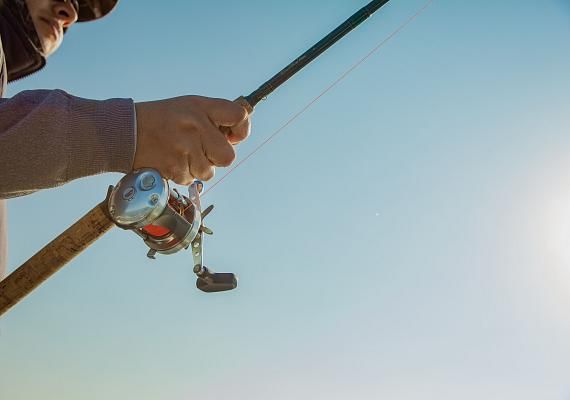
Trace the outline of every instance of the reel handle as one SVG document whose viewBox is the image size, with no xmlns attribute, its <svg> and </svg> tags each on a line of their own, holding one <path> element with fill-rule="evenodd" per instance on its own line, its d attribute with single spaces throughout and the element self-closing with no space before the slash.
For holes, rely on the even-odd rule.
<svg viewBox="0 0 570 400">
<path fill-rule="evenodd" d="M 194 268 L 194 272 L 197 276 L 196 287 L 202 291 L 208 293 L 232 290 L 237 287 L 237 276 L 233 273 L 217 273 L 208 269 L 208 267 L 197 265 Z"/>
</svg>

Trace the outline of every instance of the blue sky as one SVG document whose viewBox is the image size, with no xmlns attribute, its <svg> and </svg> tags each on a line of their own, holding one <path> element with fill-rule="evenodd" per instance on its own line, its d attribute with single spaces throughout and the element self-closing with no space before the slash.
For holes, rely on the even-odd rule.
<svg viewBox="0 0 570 400">
<path fill-rule="evenodd" d="M 202 200 L 217 205 L 208 223 L 216 233 L 206 241 L 206 264 L 217 270 L 235 271 L 241 279 L 238 291 L 208 296 L 195 289 L 189 252 L 147 260 L 145 246 L 133 235 L 114 229 L 0 320 L 0 396 L 12 399 L 267 399 L 522 399 L 563 400 L 570 399 L 570 318 L 570 112 L 570 3 L 563 0 L 480 2 L 434 0 L 429 9 Z M 59 88 L 86 98 L 130 97 L 140 101 L 192 94 L 233 98 L 251 91 L 367 2 L 363 1 L 213 2 L 173 1 L 166 3 L 124 0 L 109 19 L 72 29 L 45 71 L 9 87 L 9 96 L 28 88 Z M 423 0 L 394 0 L 256 108 L 251 139 L 238 148 L 242 158 L 422 6 Z M 121 175 L 107 174 L 10 201 L 10 268 L 15 268 L 104 197 L 108 185 L 116 183 Z"/>
</svg>

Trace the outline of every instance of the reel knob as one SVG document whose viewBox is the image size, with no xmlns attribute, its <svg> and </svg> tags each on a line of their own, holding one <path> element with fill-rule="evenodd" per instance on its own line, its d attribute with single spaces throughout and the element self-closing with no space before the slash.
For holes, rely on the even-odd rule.
<svg viewBox="0 0 570 400">
<path fill-rule="evenodd" d="M 197 276 L 196 287 L 202 291 L 207 293 L 234 290 L 237 286 L 237 276 L 233 273 L 217 273 L 208 269 L 208 267 L 197 265 L 194 268 L 194 272 Z"/>
</svg>

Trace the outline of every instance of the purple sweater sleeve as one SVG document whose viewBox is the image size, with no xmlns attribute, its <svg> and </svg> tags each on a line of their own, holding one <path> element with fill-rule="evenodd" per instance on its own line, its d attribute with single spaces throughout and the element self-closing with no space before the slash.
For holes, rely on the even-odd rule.
<svg viewBox="0 0 570 400">
<path fill-rule="evenodd" d="M 40 189 L 58 186 L 74 179 L 106 172 L 129 172 L 132 167 L 136 143 L 136 134 L 134 102 L 130 99 L 91 100 L 72 96 L 61 90 L 35 90 L 22 92 L 12 98 L 0 99 L 0 199 L 24 195 Z"/>
</svg>

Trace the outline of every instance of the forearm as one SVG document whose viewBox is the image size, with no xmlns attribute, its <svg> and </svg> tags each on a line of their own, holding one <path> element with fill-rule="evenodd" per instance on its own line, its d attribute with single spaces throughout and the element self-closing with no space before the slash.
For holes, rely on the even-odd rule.
<svg viewBox="0 0 570 400">
<path fill-rule="evenodd" d="M 84 99 L 72 96 L 60 90 L 36 90 L 23 92 L 9 99 L 0 99 L 0 198 L 7 198 L 26 194 L 36 190 L 58 186 L 74 179 L 106 172 L 129 172 L 132 168 L 136 142 L 134 105 L 131 99 L 113 99 L 102 101 Z"/>
</svg>

